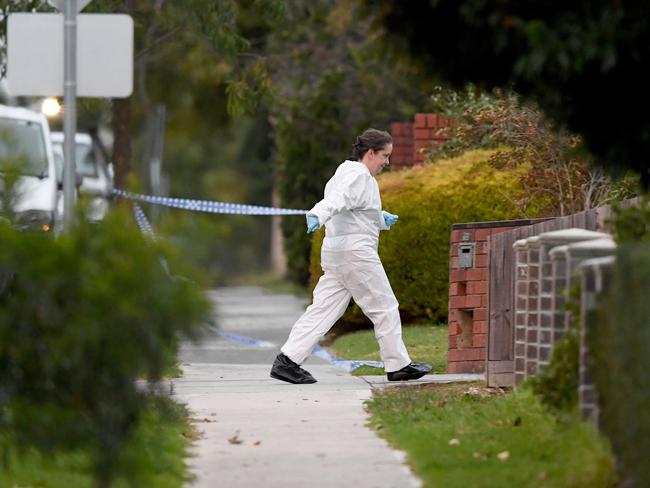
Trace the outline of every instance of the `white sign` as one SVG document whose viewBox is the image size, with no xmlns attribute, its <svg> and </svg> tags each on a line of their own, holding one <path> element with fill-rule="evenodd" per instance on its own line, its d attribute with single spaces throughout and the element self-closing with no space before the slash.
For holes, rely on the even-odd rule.
<svg viewBox="0 0 650 488">
<path fill-rule="evenodd" d="M 77 97 L 108 97 L 121 98 L 130 96 L 133 88 L 133 54 L 134 46 L 133 21 L 130 16 L 122 14 L 79 14 L 77 20 Z M 7 83 L 9 93 L 14 96 L 63 96 L 64 65 L 63 14 L 14 13 L 9 15 L 7 30 Z"/>
<path fill-rule="evenodd" d="M 64 8 L 64 5 L 66 0 L 48 0 L 48 3 L 60 11 L 63 12 Z M 92 0 L 77 0 L 77 11 L 79 12 L 83 10 Z"/>
</svg>

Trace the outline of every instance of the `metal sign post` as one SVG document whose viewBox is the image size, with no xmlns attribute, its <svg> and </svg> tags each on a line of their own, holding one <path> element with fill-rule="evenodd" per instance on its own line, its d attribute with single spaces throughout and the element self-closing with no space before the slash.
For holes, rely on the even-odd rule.
<svg viewBox="0 0 650 488">
<path fill-rule="evenodd" d="M 76 111 L 76 87 L 77 69 L 76 65 L 77 41 L 77 0 L 65 0 L 64 11 L 64 157 L 63 180 L 64 206 L 63 224 L 65 231 L 69 231 L 74 223 L 76 166 L 75 157 Z"/>
<path fill-rule="evenodd" d="M 64 207 L 63 224 L 65 229 L 69 229 L 74 221 L 75 195 L 75 137 L 77 126 L 76 97 L 104 97 L 121 98 L 130 96 L 133 88 L 133 21 L 130 16 L 122 14 L 77 14 L 92 0 L 47 0 L 50 4 L 61 10 L 64 14 L 14 13 L 9 15 L 7 25 L 7 80 L 9 93 L 14 96 L 64 96 L 64 162 L 63 181 Z"/>
</svg>

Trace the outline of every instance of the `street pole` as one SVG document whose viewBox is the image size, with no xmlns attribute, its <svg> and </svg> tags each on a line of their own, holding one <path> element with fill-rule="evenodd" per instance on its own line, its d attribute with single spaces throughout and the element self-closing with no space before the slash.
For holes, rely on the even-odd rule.
<svg viewBox="0 0 650 488">
<path fill-rule="evenodd" d="M 77 74 L 76 58 L 77 46 L 77 0 L 64 0 L 64 135 L 64 158 L 63 177 L 64 211 L 63 220 L 64 230 L 69 231 L 72 227 L 74 219 L 75 201 L 75 170 L 76 166 L 75 159 L 76 110 Z"/>
</svg>

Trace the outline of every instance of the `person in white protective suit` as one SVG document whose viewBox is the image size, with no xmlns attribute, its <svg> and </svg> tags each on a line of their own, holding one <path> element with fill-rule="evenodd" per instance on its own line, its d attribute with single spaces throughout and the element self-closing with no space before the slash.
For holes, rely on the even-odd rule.
<svg viewBox="0 0 650 488">
<path fill-rule="evenodd" d="M 321 250 L 321 265 L 324 272 L 313 292 L 313 302 L 294 325 L 271 370 L 271 377 L 291 383 L 313 383 L 317 380 L 300 366 L 311 353 L 316 344 L 343 314 L 352 298 L 372 322 L 387 376 L 390 381 L 417 379 L 431 371 L 431 365 L 412 362 L 402 340 L 401 323 L 397 302 L 378 254 L 379 232 L 390 228 L 398 220 L 398 216 L 383 211 L 379 190 L 375 175 L 388 164 L 392 149 L 392 137 L 386 132 L 368 128 L 353 144 L 353 159 L 341 163 L 325 187 L 324 198 L 307 213 L 307 232 L 311 233 L 324 224 L 326 233 Z"/>
</svg>

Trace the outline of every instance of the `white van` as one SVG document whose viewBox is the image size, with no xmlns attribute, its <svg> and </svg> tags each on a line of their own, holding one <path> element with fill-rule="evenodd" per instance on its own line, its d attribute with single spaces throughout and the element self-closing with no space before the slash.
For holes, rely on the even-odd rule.
<svg viewBox="0 0 650 488">
<path fill-rule="evenodd" d="M 82 196 L 86 195 L 89 200 L 87 218 L 91 221 L 99 221 L 103 219 L 108 211 L 112 196 L 113 182 L 112 178 L 105 162 L 94 145 L 91 136 L 85 133 L 76 133 L 75 138 L 75 154 L 76 174 L 83 178 L 79 191 Z M 62 132 L 51 132 L 51 139 L 55 149 L 59 148 L 63 154 L 64 135 Z"/>
<path fill-rule="evenodd" d="M 44 232 L 58 232 L 61 226 L 62 218 L 58 201 L 62 196 L 57 184 L 56 171 L 48 122 L 44 115 L 24 108 L 0 105 L 0 173 L 12 165 L 18 165 L 20 175 L 13 189 L 12 211 L 15 215 L 16 223 L 20 228 L 35 229 Z M 0 175 L 0 184 L 4 184 L 4 178 Z"/>
</svg>

